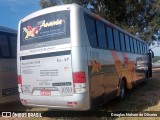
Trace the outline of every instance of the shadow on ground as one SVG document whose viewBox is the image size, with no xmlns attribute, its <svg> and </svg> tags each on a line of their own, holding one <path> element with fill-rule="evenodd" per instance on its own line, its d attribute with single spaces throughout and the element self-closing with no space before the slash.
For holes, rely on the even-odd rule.
<svg viewBox="0 0 160 120">
<path fill-rule="evenodd" d="M 112 111 L 160 111 L 160 69 L 156 69 L 158 68 L 154 69 L 153 70 L 153 77 L 147 80 L 146 81 L 146 82 L 137 86 L 131 90 L 129 92 L 127 96 L 122 100 L 115 99 L 108 103 L 102 106 L 99 110 Z"/>
</svg>

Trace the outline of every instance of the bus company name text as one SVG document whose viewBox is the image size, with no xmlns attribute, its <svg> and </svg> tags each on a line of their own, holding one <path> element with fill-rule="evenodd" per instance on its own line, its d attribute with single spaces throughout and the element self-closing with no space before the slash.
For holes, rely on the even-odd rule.
<svg viewBox="0 0 160 120">
<path fill-rule="evenodd" d="M 30 37 L 35 37 L 35 35 L 39 33 L 39 32 L 42 28 L 51 27 L 59 25 L 62 25 L 63 21 L 64 23 L 65 21 L 61 19 L 56 19 L 58 20 L 52 20 L 54 21 L 47 22 L 44 20 L 38 22 L 38 26 L 34 27 L 30 26 L 24 27 L 23 30 L 26 34 L 25 39 L 28 39 Z"/>
</svg>

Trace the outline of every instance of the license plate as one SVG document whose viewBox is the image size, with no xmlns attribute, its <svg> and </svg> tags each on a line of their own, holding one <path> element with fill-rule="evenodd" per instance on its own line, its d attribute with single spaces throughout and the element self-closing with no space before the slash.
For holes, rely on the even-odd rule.
<svg viewBox="0 0 160 120">
<path fill-rule="evenodd" d="M 40 95 L 45 96 L 51 96 L 51 91 L 47 90 L 41 90 L 40 93 Z"/>
</svg>

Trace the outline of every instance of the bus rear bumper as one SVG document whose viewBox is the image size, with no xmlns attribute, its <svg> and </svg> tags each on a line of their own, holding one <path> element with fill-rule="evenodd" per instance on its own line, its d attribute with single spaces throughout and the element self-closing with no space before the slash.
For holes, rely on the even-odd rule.
<svg viewBox="0 0 160 120">
<path fill-rule="evenodd" d="M 71 96 L 37 96 L 27 95 L 20 93 L 20 98 L 21 102 L 24 106 L 39 107 L 44 107 L 52 109 L 67 110 L 89 110 L 90 108 L 90 101 L 89 92 L 85 92 L 87 93 L 79 94 L 74 94 Z"/>
</svg>

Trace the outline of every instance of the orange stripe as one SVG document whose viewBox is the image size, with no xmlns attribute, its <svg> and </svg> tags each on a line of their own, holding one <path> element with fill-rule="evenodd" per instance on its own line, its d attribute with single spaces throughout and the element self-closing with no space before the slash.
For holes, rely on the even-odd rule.
<svg viewBox="0 0 160 120">
<path fill-rule="evenodd" d="M 99 20 L 104 20 L 98 15 L 93 14 L 94 17 Z"/>
<path fill-rule="evenodd" d="M 126 78 L 127 76 L 128 87 L 131 88 L 132 88 L 132 87 L 131 83 L 133 78 L 132 75 L 133 77 L 135 73 L 134 72 L 132 69 L 132 64 L 129 60 L 126 54 L 127 53 L 122 53 L 122 55 L 124 60 L 125 66 L 126 64 L 126 69 L 127 69 L 125 73 Z"/>
<path fill-rule="evenodd" d="M 126 53 L 122 53 L 122 54 L 124 61 L 125 65 L 126 64 L 128 70 L 129 65 L 129 61 L 127 56 Z"/>
<path fill-rule="evenodd" d="M 114 60 L 115 64 L 119 77 L 123 76 L 122 75 L 122 69 L 123 71 L 122 65 L 120 61 L 116 52 L 115 51 L 111 51 L 111 54 Z"/>
</svg>

